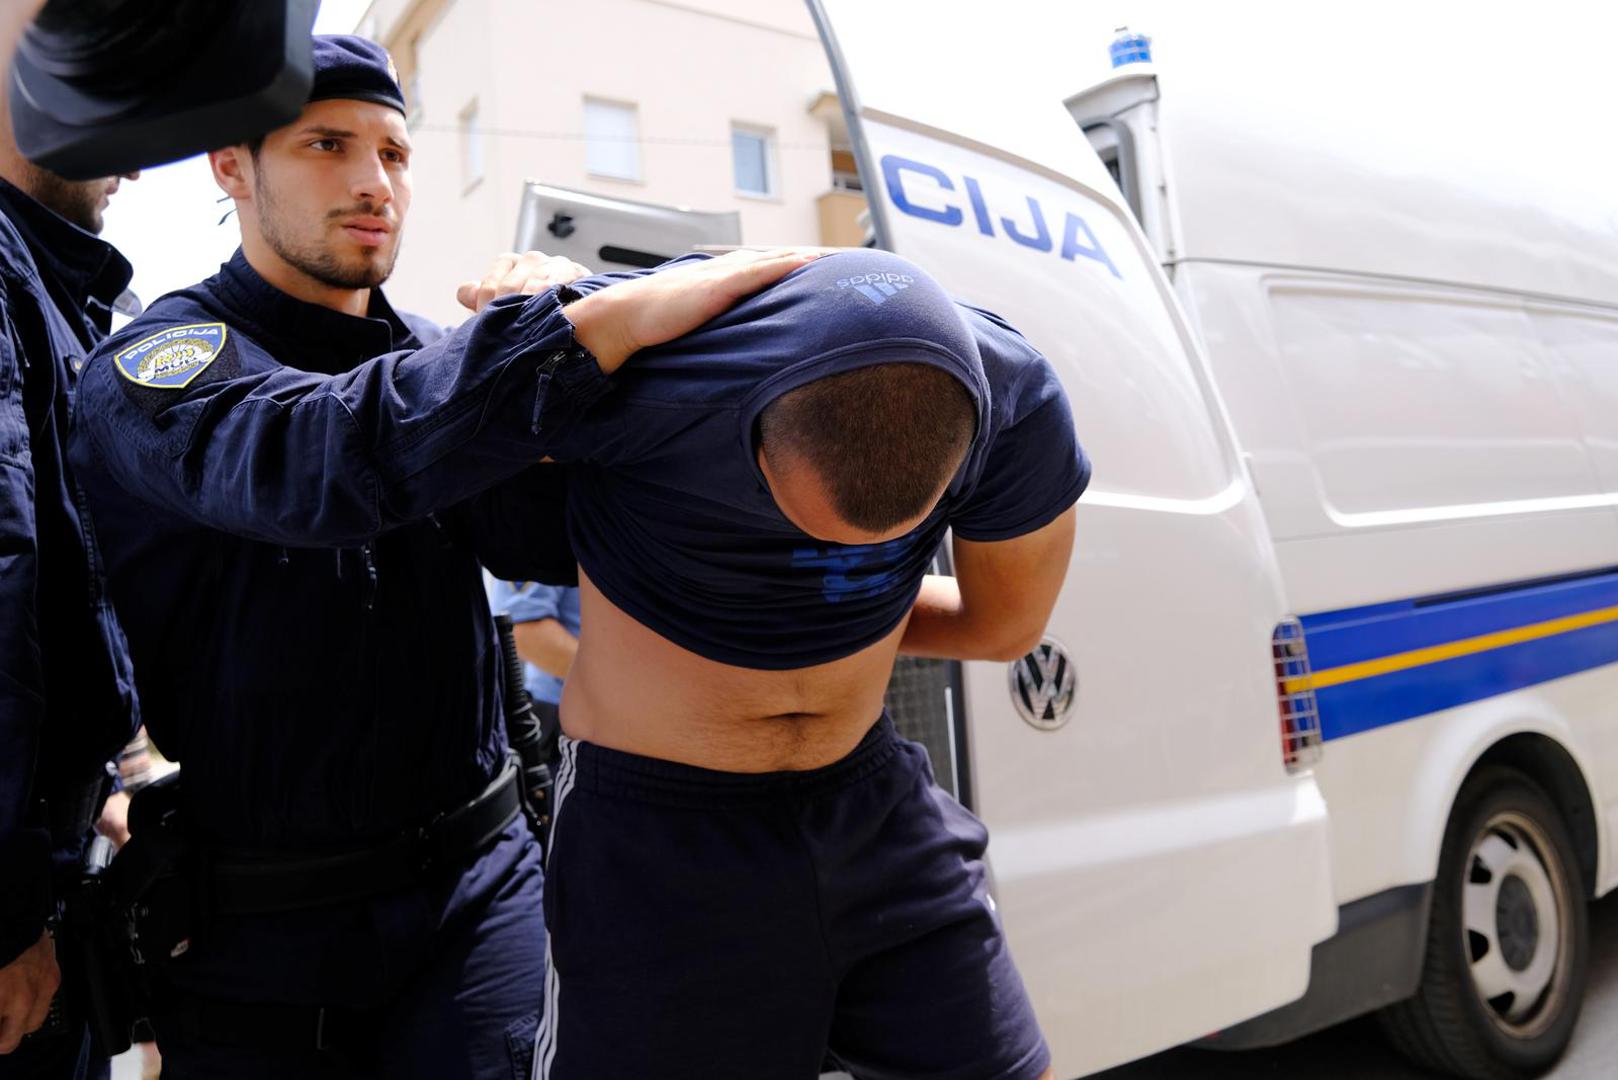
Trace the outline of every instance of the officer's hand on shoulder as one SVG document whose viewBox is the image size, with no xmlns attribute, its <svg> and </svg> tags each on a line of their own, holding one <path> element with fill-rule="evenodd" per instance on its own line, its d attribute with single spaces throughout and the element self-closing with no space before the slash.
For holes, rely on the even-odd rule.
<svg viewBox="0 0 1618 1080">
<path fill-rule="evenodd" d="M 589 269 L 565 257 L 548 255 L 537 251 L 530 251 L 520 254 L 507 252 L 498 256 L 482 279 L 463 282 L 457 289 L 457 299 L 464 306 L 477 313 L 499 296 L 515 294 L 535 295 L 555 286 L 566 284 L 592 274 Z"/>
<path fill-rule="evenodd" d="M 60 975 L 55 956 L 54 944 L 48 933 L 42 933 L 38 941 L 9 963 L 0 967 L 0 1056 L 16 1049 L 24 1035 L 38 1029 L 43 1023 L 60 982 Z"/>
<path fill-rule="evenodd" d="M 636 350 L 668 342 L 691 331 L 734 306 L 740 301 L 826 253 L 823 249 L 781 248 L 766 250 L 740 250 L 629 280 L 589 294 L 565 308 L 576 339 L 594 355 L 604 372 L 611 374 Z"/>
</svg>

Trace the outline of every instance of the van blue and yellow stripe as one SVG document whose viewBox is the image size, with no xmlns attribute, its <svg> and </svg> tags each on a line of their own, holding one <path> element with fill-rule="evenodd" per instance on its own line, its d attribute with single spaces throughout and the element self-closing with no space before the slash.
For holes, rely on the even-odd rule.
<svg viewBox="0 0 1618 1080">
<path fill-rule="evenodd" d="M 1618 568 L 1580 575 L 1301 616 L 1313 673 L 1284 682 L 1289 694 L 1314 689 L 1323 740 L 1343 737 L 1618 662 Z"/>
</svg>

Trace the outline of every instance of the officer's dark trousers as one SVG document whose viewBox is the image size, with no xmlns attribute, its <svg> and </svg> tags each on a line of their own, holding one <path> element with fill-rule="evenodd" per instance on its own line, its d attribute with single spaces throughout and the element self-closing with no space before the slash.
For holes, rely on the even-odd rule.
<svg viewBox="0 0 1618 1080">
<path fill-rule="evenodd" d="M 354 1051 L 317 1050 L 305 1035 L 274 1046 L 233 1047 L 180 1038 L 157 1027 L 165 1080 L 196 1078 L 370 1078 L 441 1080 L 527 1077 L 543 988 L 545 943 L 539 850 L 520 819 L 464 873 L 427 887 L 342 907 L 273 916 L 222 918 L 170 967 L 181 994 L 229 1002 L 255 1001 L 335 1006 L 374 1016 L 375 1028 Z"/>
</svg>

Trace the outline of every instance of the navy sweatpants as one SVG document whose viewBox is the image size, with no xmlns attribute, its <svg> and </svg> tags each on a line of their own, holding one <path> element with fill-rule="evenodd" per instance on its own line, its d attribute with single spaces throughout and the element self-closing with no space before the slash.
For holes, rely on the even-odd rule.
<svg viewBox="0 0 1618 1080">
<path fill-rule="evenodd" d="M 983 855 L 988 835 L 980 822 L 935 785 L 924 749 L 898 736 L 885 715 L 849 756 L 820 770 L 754 775 L 722 773 L 632 755 L 564 738 L 545 903 L 551 938 L 545 1009 L 536 1045 L 535 1080 L 812 1080 L 829 1050 L 860 1080 L 1034 1080 L 1050 1060 L 986 891 Z"/>
</svg>

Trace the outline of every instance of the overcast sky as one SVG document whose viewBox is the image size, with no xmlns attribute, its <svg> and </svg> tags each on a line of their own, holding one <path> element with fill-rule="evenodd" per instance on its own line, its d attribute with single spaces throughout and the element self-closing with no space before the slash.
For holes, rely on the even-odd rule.
<svg viewBox="0 0 1618 1080">
<path fill-rule="evenodd" d="M 213 181 L 204 156 L 144 171 L 139 181 L 123 185 L 113 197 L 106 215 L 103 237 L 125 254 L 136 268 L 131 288 L 146 305 L 166 292 L 192 284 L 213 274 L 238 246 L 239 232 L 234 218 L 218 223 L 231 204 L 218 202 L 221 194 Z M 369 0 L 322 0 L 314 28 L 317 33 L 351 32 L 369 5 Z"/>
</svg>

